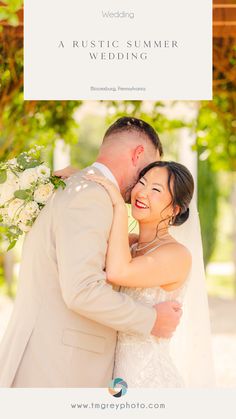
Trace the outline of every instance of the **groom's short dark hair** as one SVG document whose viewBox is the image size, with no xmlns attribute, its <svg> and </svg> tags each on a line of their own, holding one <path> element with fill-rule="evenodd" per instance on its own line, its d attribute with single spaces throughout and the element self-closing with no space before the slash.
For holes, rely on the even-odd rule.
<svg viewBox="0 0 236 419">
<path fill-rule="evenodd" d="M 163 148 L 161 142 L 157 133 L 151 125 L 144 121 L 140 119 L 132 117 L 121 117 L 109 127 L 104 136 L 103 141 L 104 141 L 111 135 L 123 132 L 130 132 L 135 131 L 145 135 L 152 143 L 159 152 L 160 156 L 164 155 L 163 154 Z"/>
</svg>

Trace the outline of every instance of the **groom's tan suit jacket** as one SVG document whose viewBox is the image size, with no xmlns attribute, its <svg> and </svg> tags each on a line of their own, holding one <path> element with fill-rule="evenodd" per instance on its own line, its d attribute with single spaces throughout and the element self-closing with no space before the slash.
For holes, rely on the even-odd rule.
<svg viewBox="0 0 236 419">
<path fill-rule="evenodd" d="M 110 229 L 112 224 L 113 210 L 110 198 L 104 188 L 93 182 L 87 182 L 82 177 L 83 173 L 91 171 L 101 174 L 97 169 L 90 167 L 72 176 L 67 182 L 66 190 L 58 190 L 50 199 L 40 214 L 31 230 L 27 235 L 24 243 L 18 290 L 13 312 L 6 332 L 0 345 L 0 387 L 107 387 L 113 371 L 117 331 L 148 336 L 154 324 L 156 316 L 155 309 L 134 301 L 129 296 L 115 290 L 106 282 L 105 267 L 105 259 Z"/>
</svg>

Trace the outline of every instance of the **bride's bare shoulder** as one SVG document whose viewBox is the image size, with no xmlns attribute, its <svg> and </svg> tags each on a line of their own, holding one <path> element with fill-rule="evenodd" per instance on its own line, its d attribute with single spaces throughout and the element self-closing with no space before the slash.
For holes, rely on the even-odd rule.
<svg viewBox="0 0 236 419">
<path fill-rule="evenodd" d="M 177 266 L 179 264 L 184 264 L 187 266 L 185 267 L 190 267 L 192 262 L 192 255 L 190 251 L 186 246 L 175 240 L 174 240 L 157 249 L 164 255 L 165 253 L 167 257 L 176 262 Z"/>
</svg>

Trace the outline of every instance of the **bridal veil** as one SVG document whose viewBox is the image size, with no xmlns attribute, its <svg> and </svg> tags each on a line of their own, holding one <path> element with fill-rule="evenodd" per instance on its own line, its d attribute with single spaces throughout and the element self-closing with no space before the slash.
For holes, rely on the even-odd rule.
<svg viewBox="0 0 236 419">
<path fill-rule="evenodd" d="M 195 388 L 206 387 L 210 388 L 215 386 L 215 382 L 212 351 L 211 346 L 211 338 L 210 323 L 206 284 L 203 257 L 201 233 L 199 218 L 196 204 L 193 200 L 190 206 L 190 216 L 186 223 L 181 226 L 171 228 L 171 233 L 177 240 L 185 245 L 192 252 L 192 266 L 183 308 L 183 315 L 179 326 L 172 339 L 171 345 L 172 356 L 186 382 L 186 386 Z"/>
</svg>

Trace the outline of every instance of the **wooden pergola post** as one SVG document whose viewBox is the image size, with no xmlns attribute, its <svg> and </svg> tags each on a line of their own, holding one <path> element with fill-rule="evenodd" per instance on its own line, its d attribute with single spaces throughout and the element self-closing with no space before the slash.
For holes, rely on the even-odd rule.
<svg viewBox="0 0 236 419">
<path fill-rule="evenodd" d="M 213 32 L 214 38 L 225 38 L 232 37 L 236 38 L 236 4 L 235 0 L 214 0 L 213 9 Z"/>
</svg>

